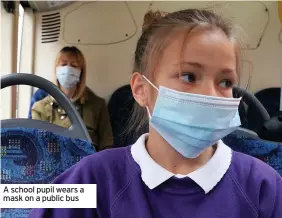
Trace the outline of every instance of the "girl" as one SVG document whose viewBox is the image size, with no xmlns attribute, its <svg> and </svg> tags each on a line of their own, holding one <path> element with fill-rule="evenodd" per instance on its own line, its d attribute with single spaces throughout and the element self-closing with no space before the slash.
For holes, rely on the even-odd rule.
<svg viewBox="0 0 282 218">
<path fill-rule="evenodd" d="M 113 141 L 112 131 L 108 112 L 105 101 L 101 98 L 95 95 L 90 89 L 86 88 L 86 65 L 84 56 L 78 48 L 74 47 L 64 47 L 59 53 L 56 62 L 56 83 L 61 90 L 68 96 L 75 105 L 82 117 L 91 137 L 93 143 L 96 147 L 97 150 L 101 150 L 112 147 Z M 49 95 L 42 100 L 35 103 L 32 109 L 32 119 L 35 119 L 50 122 L 66 128 L 70 128 L 71 124 L 65 112 L 50 95 Z"/>
<path fill-rule="evenodd" d="M 172 13 L 155 20 L 142 34 L 137 44 L 135 55 L 135 66 L 131 81 L 131 86 L 134 97 L 140 107 L 135 113 L 139 113 L 149 117 L 150 123 L 149 133 L 143 135 L 131 146 L 101 152 L 85 158 L 79 163 L 59 176 L 53 183 L 61 183 L 97 184 L 97 209 L 35 209 L 29 216 L 38 218 L 81 217 L 88 218 L 92 217 L 107 218 L 113 217 L 128 218 L 185 218 L 189 217 L 204 218 L 238 218 L 247 217 L 282 218 L 282 180 L 277 172 L 262 162 L 249 156 L 232 151 L 220 139 L 236 129 L 240 124 L 238 113 L 239 99 L 232 98 L 232 86 L 237 82 L 240 69 L 239 47 L 233 32 L 232 25 L 213 13 L 205 10 L 189 9 Z M 139 120 L 135 120 L 139 126 Z"/>
</svg>

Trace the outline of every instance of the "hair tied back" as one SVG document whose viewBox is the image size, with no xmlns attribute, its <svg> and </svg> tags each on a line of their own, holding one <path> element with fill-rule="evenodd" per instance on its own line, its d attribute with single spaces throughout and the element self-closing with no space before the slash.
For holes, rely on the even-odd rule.
<svg viewBox="0 0 282 218">
<path fill-rule="evenodd" d="M 169 14 L 168 12 L 160 11 L 154 11 L 150 10 L 145 14 L 142 27 L 142 32 L 143 32 L 148 29 L 151 25 L 160 19 L 164 17 Z"/>
</svg>

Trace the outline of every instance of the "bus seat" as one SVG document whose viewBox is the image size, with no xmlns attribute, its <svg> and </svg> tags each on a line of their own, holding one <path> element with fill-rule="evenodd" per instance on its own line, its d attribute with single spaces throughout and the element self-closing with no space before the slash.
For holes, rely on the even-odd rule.
<svg viewBox="0 0 282 218">
<path fill-rule="evenodd" d="M 1 184 L 47 184 L 52 183 L 53 179 L 79 161 L 84 157 L 95 153 L 95 148 L 88 140 L 74 139 L 58 135 L 51 132 L 37 129 L 17 128 L 1 128 Z M 27 217 L 31 209 L 18 208 L 13 209 L 1 208 L 1 217 Z"/>
<path fill-rule="evenodd" d="M 28 118 L 31 119 L 32 117 L 32 108 L 35 102 L 39 101 L 45 98 L 48 94 L 48 93 L 41 89 L 38 89 L 33 95 L 31 99 L 30 105 L 28 113 Z"/>
<path fill-rule="evenodd" d="M 254 136 L 250 135 L 252 134 L 246 135 L 246 133 L 241 133 L 243 132 L 239 130 L 230 134 L 224 138 L 223 137 L 223 142 L 228 146 L 235 151 L 239 152 L 258 158 L 272 167 L 282 176 L 282 143 L 270 141 L 263 140 L 254 135 Z"/>
<path fill-rule="evenodd" d="M 56 85 L 45 79 L 31 74 L 13 73 L 1 77 L 1 89 L 15 85 L 28 85 L 38 87 L 53 96 L 63 108 L 66 112 L 71 122 L 71 128 L 66 128 L 50 123 L 37 120 L 17 118 L 2 120 L 1 125 L 1 183 L 6 184 L 48 184 L 57 176 L 69 168 L 82 158 L 96 152 L 88 132 L 79 114 L 69 99 Z M 27 217 L 31 209 L 9 209 L 1 208 L 1 217 L 9 218 L 10 217 Z"/>
<path fill-rule="evenodd" d="M 60 126 L 51 123 L 38 120 L 27 119 L 21 118 L 15 118 L 11 119 L 1 120 L 1 128 L 13 128 L 17 127 L 30 128 L 34 128 L 52 132 L 56 134 L 58 132 L 62 136 L 73 138 L 85 139 L 91 142 L 91 138 L 83 121 L 78 112 L 70 100 L 56 85 L 49 81 L 41 77 L 32 74 L 20 73 L 14 73 L 2 76 L 1 77 L 1 89 L 5 88 L 9 86 L 18 85 L 28 85 L 36 87 L 43 90 L 53 96 L 66 112 L 70 120 L 71 124 L 70 128 L 64 128 Z"/>
<path fill-rule="evenodd" d="M 129 84 L 121 87 L 116 90 L 112 95 L 109 101 L 108 108 L 113 133 L 114 141 L 114 146 L 117 147 L 123 147 L 127 145 L 133 144 L 136 140 L 136 139 L 133 134 L 126 134 L 125 131 L 128 124 L 128 121 L 132 113 L 133 108 L 135 101 L 132 94 L 130 85 Z"/>
<path fill-rule="evenodd" d="M 37 129 L 32 129 L 22 128 L 1 128 L 1 184 L 48 184 L 58 175 L 80 160 L 83 157 L 95 153 L 95 148 L 88 140 L 74 139 L 58 135 L 51 132 Z"/>
<path fill-rule="evenodd" d="M 242 97 L 242 99 L 239 106 L 239 111 L 241 122 L 241 127 L 254 131 L 254 132 L 258 133 L 264 123 L 270 119 L 270 117 L 267 111 L 258 99 L 252 94 L 246 90 L 238 87 L 234 87 L 233 90 L 233 96 L 237 98 Z"/>
<path fill-rule="evenodd" d="M 281 88 L 277 87 L 278 88 L 272 87 L 274 88 L 269 88 L 263 89 L 255 93 L 255 97 L 259 100 L 268 112 L 270 116 L 271 117 L 272 117 L 279 112 L 280 108 L 280 98 Z"/>
</svg>

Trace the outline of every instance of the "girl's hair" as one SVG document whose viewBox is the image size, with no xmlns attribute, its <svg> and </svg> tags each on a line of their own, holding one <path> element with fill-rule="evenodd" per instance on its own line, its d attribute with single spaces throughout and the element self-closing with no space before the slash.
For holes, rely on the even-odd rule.
<svg viewBox="0 0 282 218">
<path fill-rule="evenodd" d="M 84 56 L 80 50 L 76 47 L 74 46 L 68 47 L 70 46 L 66 46 L 61 49 L 57 56 L 55 66 L 57 67 L 59 64 L 60 58 L 62 54 L 68 53 L 76 57 L 76 59 L 79 64 L 81 68 L 81 72 L 80 79 L 79 83 L 77 84 L 77 88 L 73 97 L 73 100 L 77 100 L 79 99 L 84 100 L 86 87 L 86 64 Z M 56 80 L 56 84 L 59 88 L 60 86 L 60 85 L 57 79 Z"/>
<path fill-rule="evenodd" d="M 234 25 L 229 21 L 224 19 L 220 16 L 210 11 L 195 9 L 188 9 L 171 13 L 161 12 L 154 12 L 150 11 L 145 14 L 142 30 L 142 34 L 137 43 L 136 49 L 135 51 L 134 66 L 133 72 L 139 72 L 144 75 L 152 81 L 155 70 L 161 58 L 164 51 L 171 41 L 177 36 L 185 36 L 183 43 L 188 35 L 193 29 L 212 30 L 220 31 L 228 37 L 235 45 L 236 65 L 236 70 L 239 78 L 241 67 L 241 53 L 239 40 L 236 39 Z M 141 107 L 135 102 L 133 113 L 129 121 L 127 132 L 133 133 L 133 132 L 137 133 L 136 137 L 148 130 L 148 115 L 146 109 Z"/>
</svg>

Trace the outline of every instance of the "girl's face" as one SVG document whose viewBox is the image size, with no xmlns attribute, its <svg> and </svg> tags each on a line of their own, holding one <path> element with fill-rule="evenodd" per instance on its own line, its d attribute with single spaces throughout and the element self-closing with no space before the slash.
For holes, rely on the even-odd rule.
<svg viewBox="0 0 282 218">
<path fill-rule="evenodd" d="M 154 83 L 157 86 L 163 86 L 180 91 L 204 95 L 223 97 L 232 98 L 232 87 L 237 81 L 236 65 L 235 46 L 221 31 L 202 31 L 196 30 L 190 32 L 183 45 L 183 40 L 173 40 L 171 44 L 166 48 L 155 72 Z"/>
<path fill-rule="evenodd" d="M 71 53 L 62 53 L 59 58 L 58 61 L 57 66 L 69 66 L 77 69 L 81 71 L 81 66 L 76 57 L 76 56 Z"/>
<path fill-rule="evenodd" d="M 190 32 L 186 38 L 184 34 L 178 34 L 177 38 L 172 39 L 171 41 L 164 51 L 156 69 L 148 79 L 157 87 L 162 86 L 183 92 L 212 96 L 231 98 L 233 97 L 232 90 L 233 85 L 237 82 L 235 45 L 221 31 L 213 30 L 206 31 L 194 29 Z M 131 86 L 134 97 L 141 107 L 149 106 L 149 109 L 152 110 L 157 97 L 157 91 L 138 73 L 134 73 L 131 80 Z"/>
</svg>

